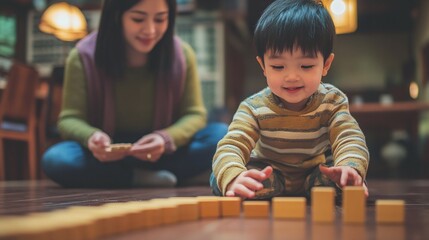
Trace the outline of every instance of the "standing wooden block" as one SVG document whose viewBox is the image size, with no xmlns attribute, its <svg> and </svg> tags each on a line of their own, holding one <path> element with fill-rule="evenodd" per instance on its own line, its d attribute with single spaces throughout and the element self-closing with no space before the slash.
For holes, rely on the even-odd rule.
<svg viewBox="0 0 429 240">
<path fill-rule="evenodd" d="M 0 240 L 21 239 L 33 239 L 38 240 L 49 239 L 51 231 L 51 227 L 47 223 L 33 217 L 23 216 L 0 216 Z"/>
<path fill-rule="evenodd" d="M 93 222 L 91 225 L 91 230 L 96 238 L 100 238 L 111 235 L 113 231 L 113 228 L 109 226 L 109 222 L 111 222 L 105 219 L 108 219 L 108 214 L 104 212 L 100 206 L 73 206 L 66 208 L 64 211 L 72 212 L 74 214 L 78 214 L 91 216 L 93 218 Z"/>
<path fill-rule="evenodd" d="M 335 203 L 334 199 L 335 195 L 335 190 L 331 187 L 312 187 L 311 198 L 312 220 L 314 222 L 322 222 L 329 223 L 333 222 L 335 213 L 334 208 L 335 210 Z"/>
<path fill-rule="evenodd" d="M 221 209 L 221 213 L 222 217 L 239 217 L 241 213 L 241 203 L 242 201 L 240 197 L 223 197 L 220 199 Z"/>
<path fill-rule="evenodd" d="M 270 206 L 268 201 L 244 201 L 243 204 L 244 216 L 247 218 L 261 218 L 268 217 L 269 215 L 269 206 Z"/>
<path fill-rule="evenodd" d="M 164 224 L 162 225 L 177 223 L 179 219 L 178 220 L 179 216 L 177 204 L 176 204 L 168 199 L 164 198 L 159 198 L 155 199 L 151 199 L 150 202 L 151 202 L 155 205 L 159 206 L 160 209 L 162 214 L 161 215 L 161 224 Z"/>
<path fill-rule="evenodd" d="M 404 200 L 376 200 L 376 222 L 379 223 L 403 223 L 405 214 L 404 208 L 405 202 Z"/>
<path fill-rule="evenodd" d="M 306 198 L 304 197 L 276 197 L 272 199 L 273 209 L 273 217 L 276 219 L 304 219 L 306 215 Z"/>
<path fill-rule="evenodd" d="M 99 230 L 95 226 L 95 222 L 96 216 L 92 215 L 90 211 L 91 207 L 80 207 L 82 208 L 86 208 L 86 211 L 75 210 L 68 208 L 57 210 L 52 212 L 36 213 L 31 215 L 44 215 L 45 222 L 50 222 L 49 225 L 53 228 L 50 234 L 50 239 L 99 239 Z"/>
<path fill-rule="evenodd" d="M 123 203 L 123 209 L 128 212 L 126 216 L 126 223 L 128 226 L 128 230 L 135 230 L 149 228 L 164 224 L 163 223 L 164 213 L 162 207 L 156 204 L 151 201 L 131 201 Z"/>
<path fill-rule="evenodd" d="M 178 213 L 178 221 L 181 222 L 191 221 L 195 221 L 199 219 L 199 208 L 197 199 L 193 197 L 172 197 L 168 199 L 177 205 Z"/>
<path fill-rule="evenodd" d="M 197 199 L 199 207 L 199 215 L 201 219 L 210 218 L 219 218 L 220 216 L 220 197 L 212 196 L 199 196 L 195 199 Z"/>
<path fill-rule="evenodd" d="M 343 223 L 364 223 L 366 219 L 366 198 L 364 192 L 364 188 L 361 186 L 347 186 L 343 188 L 343 204 L 342 202 L 343 210 Z"/>
</svg>

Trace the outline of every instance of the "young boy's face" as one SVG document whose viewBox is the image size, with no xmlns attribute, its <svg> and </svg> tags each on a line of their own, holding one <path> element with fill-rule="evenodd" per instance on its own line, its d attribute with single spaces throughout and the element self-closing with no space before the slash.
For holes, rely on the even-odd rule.
<svg viewBox="0 0 429 240">
<path fill-rule="evenodd" d="M 323 76 L 326 76 L 334 57 L 332 53 L 325 62 L 320 51 L 316 56 L 304 55 L 300 48 L 296 48 L 292 52 L 286 51 L 279 53 L 270 50 L 265 53 L 263 57 L 264 62 L 260 57 L 256 58 L 262 68 L 269 87 L 274 94 L 281 98 L 286 108 L 295 111 L 301 111 L 305 106 L 307 101 L 312 94 L 316 92 Z"/>
</svg>

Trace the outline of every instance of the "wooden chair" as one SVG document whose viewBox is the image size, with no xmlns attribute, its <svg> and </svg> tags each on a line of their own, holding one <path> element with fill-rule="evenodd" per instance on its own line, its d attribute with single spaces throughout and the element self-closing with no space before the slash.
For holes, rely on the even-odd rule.
<svg viewBox="0 0 429 240">
<path fill-rule="evenodd" d="M 41 113 L 39 125 L 39 154 L 41 157 L 48 147 L 57 142 L 61 140 L 60 134 L 59 134 L 57 126 L 58 117 L 61 110 L 63 81 L 64 75 L 64 67 L 55 67 L 52 72 L 51 76 L 48 81 L 49 89 L 47 97 L 43 103 Z"/>
<path fill-rule="evenodd" d="M 28 145 L 28 171 L 30 179 L 37 179 L 37 158 L 37 131 L 36 126 L 37 122 L 36 105 L 36 89 L 38 86 L 39 76 L 37 70 L 31 66 L 18 62 L 14 62 L 7 75 L 7 84 L 4 90 L 0 104 L 0 180 L 5 180 L 6 176 L 5 169 L 6 165 L 4 144 L 6 140 L 26 141 Z"/>
</svg>

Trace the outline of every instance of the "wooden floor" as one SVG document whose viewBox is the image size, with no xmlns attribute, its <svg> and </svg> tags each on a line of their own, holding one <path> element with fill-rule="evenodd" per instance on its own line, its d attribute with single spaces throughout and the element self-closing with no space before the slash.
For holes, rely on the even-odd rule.
<svg viewBox="0 0 429 240">
<path fill-rule="evenodd" d="M 342 224 L 341 219 L 341 207 L 337 205 L 336 212 L 337 217 L 334 224 L 316 224 L 311 222 L 310 215 L 311 209 L 308 205 L 306 220 L 292 221 L 266 219 L 229 218 L 212 220 L 204 220 L 160 227 L 149 230 L 138 231 L 112 237 L 111 239 L 187 239 L 244 239 L 248 240 L 257 239 L 320 239 L 326 240 L 333 239 L 373 239 L 408 240 L 429 239 L 429 180 L 399 180 L 393 181 L 369 180 L 370 195 L 367 206 L 367 222 L 363 225 Z M 27 213 L 48 211 L 65 208 L 71 206 L 95 206 L 112 202 L 121 202 L 178 196 L 192 196 L 211 195 L 210 188 L 205 186 L 195 187 L 188 187 L 169 189 L 63 189 L 48 180 L 35 182 L 21 181 L 14 181 L 0 182 L 0 215 L 22 215 Z M 374 219 L 374 202 L 378 199 L 404 199 L 406 203 L 406 219 L 404 224 L 394 225 L 376 225 Z"/>
</svg>

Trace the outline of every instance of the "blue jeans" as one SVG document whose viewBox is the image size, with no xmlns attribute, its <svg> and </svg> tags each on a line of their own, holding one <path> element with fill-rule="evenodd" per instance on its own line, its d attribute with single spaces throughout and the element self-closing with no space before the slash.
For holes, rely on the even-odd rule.
<svg viewBox="0 0 429 240">
<path fill-rule="evenodd" d="M 75 141 L 65 141 L 52 146 L 44 154 L 42 158 L 42 168 L 46 175 L 54 181 L 63 186 L 68 187 L 131 187 L 133 179 L 133 168 L 143 168 L 153 170 L 167 170 L 173 173 L 177 177 L 179 185 L 184 180 L 207 170 L 211 169 L 212 158 L 216 150 L 218 141 L 226 134 L 228 125 L 221 123 L 209 123 L 206 127 L 195 134 L 188 145 L 180 148 L 172 154 L 164 155 L 155 163 L 145 162 L 132 157 L 128 157 L 122 160 L 113 162 L 103 163 L 94 158 L 90 151 Z"/>
</svg>

